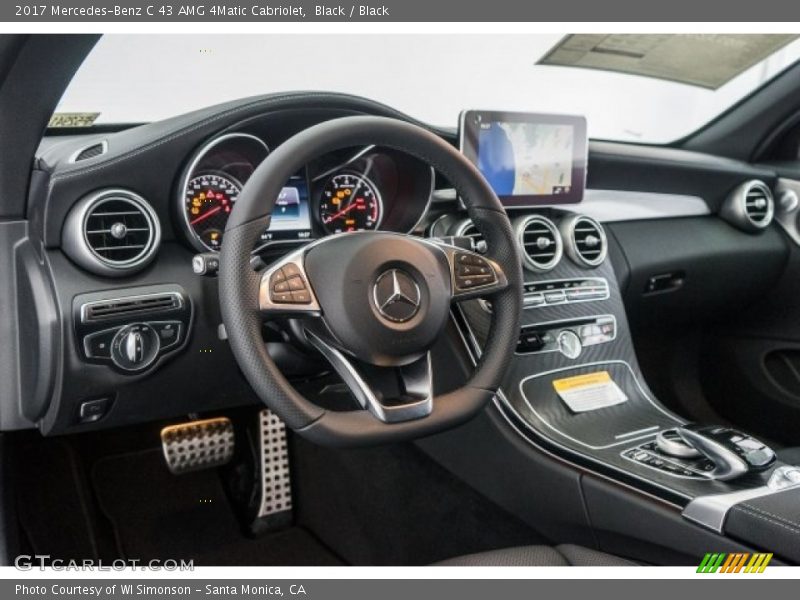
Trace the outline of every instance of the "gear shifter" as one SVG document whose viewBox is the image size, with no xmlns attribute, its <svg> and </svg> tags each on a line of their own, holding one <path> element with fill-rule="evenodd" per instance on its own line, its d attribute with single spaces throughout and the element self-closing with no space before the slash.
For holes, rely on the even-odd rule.
<svg viewBox="0 0 800 600">
<path fill-rule="evenodd" d="M 711 479 L 728 480 L 742 476 L 750 472 L 765 470 L 773 464 L 776 458 L 773 450 L 758 440 L 736 430 L 720 426 L 692 424 L 688 424 L 677 428 L 677 432 L 681 439 L 714 463 L 715 468 L 707 474 Z"/>
</svg>

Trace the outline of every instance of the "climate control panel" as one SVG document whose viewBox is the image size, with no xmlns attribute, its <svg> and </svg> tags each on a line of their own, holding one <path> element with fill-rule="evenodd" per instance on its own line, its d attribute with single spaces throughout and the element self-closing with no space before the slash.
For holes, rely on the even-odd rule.
<svg viewBox="0 0 800 600">
<path fill-rule="evenodd" d="M 576 279 L 530 282 L 524 283 L 523 307 L 532 308 L 591 301 L 604 300 L 609 298 L 609 286 L 607 280 L 603 278 L 584 278 Z"/>
</svg>

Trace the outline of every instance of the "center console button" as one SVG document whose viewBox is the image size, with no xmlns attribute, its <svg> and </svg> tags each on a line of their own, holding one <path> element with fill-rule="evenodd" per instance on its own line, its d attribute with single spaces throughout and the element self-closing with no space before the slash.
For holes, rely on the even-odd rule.
<svg viewBox="0 0 800 600">
<path fill-rule="evenodd" d="M 545 300 L 543 294 L 539 293 L 533 293 L 529 294 L 526 294 L 523 299 L 523 306 L 538 306 L 544 304 Z"/>
<path fill-rule="evenodd" d="M 580 339 L 572 330 L 565 330 L 558 333 L 557 342 L 559 351 L 566 357 L 570 359 L 575 359 L 579 357 L 582 351 L 582 344 Z"/>
<path fill-rule="evenodd" d="M 564 291 L 559 290 L 557 291 L 544 292 L 544 298 L 547 304 L 551 304 L 563 302 L 565 299 L 565 295 Z"/>
</svg>

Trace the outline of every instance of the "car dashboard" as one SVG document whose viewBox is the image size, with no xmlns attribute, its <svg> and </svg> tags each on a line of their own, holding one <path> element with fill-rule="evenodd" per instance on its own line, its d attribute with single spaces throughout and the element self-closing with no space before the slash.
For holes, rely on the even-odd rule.
<svg viewBox="0 0 800 600">
<path fill-rule="evenodd" d="M 20 318 L 19 329 L 35 338 L 40 352 L 19 357 L 20 409 L 4 418 L 5 428 L 36 428 L 48 435 L 122 426 L 257 402 L 228 348 L 213 271 L 229 215 L 243 185 L 272 148 L 317 122 L 361 113 L 415 121 L 391 108 L 362 98 L 324 93 L 292 93 L 245 99 L 122 131 L 45 137 L 37 157 L 31 185 L 31 242 L 17 251 L 25 274 L 18 302 L 34 307 Z M 623 302 L 634 314 L 643 301 L 640 287 L 659 274 L 659 255 L 626 256 L 622 247 L 640 241 L 625 224 L 666 223 L 678 219 L 722 225 L 716 217 L 731 187 L 756 178 L 769 188 L 777 183 L 774 171 L 690 153 L 593 142 L 590 148 L 587 200 L 575 206 L 508 210 L 524 250 L 526 315 L 551 313 L 556 319 L 586 319 L 599 349 L 610 325 L 624 330 L 616 305 L 597 317 L 597 302 Z M 345 148 L 316 158 L 285 183 L 269 226 L 253 250 L 254 264 L 267 265 L 304 243 L 349 231 L 376 230 L 468 240 L 478 250 L 483 243 L 447 180 L 425 163 L 387 147 Z M 755 237 L 724 225 L 723 250 L 735 257 L 763 256 L 760 267 L 734 284 L 726 276 L 734 267 L 721 263 L 713 276 L 745 297 L 778 276 L 786 250 L 774 230 Z M 265 326 L 263 339 L 286 375 L 302 386 L 325 370 L 317 357 L 298 349 L 290 327 Z M 561 342 L 535 330 L 519 347 L 550 357 Z M 477 302 L 466 304 L 455 318 L 474 311 L 472 333 L 479 339 L 482 317 L 490 308 Z M 579 248 L 583 235 L 602 238 L 602 248 L 590 256 Z M 456 146 L 458 132 L 424 126 Z M 671 248 L 681 259 L 697 250 L 690 238 L 682 249 Z M 694 309 L 716 311 L 715 298 L 704 298 Z M 676 177 L 688 162 L 699 178 Z M 686 295 L 676 294 L 665 303 L 686 303 Z M 553 241 L 543 249 L 531 249 L 541 239 Z M 201 269 L 192 270 L 198 256 L 205 257 Z M 619 223 L 619 230 L 606 230 L 606 223 Z M 591 352 L 592 340 L 580 340 Z"/>
</svg>

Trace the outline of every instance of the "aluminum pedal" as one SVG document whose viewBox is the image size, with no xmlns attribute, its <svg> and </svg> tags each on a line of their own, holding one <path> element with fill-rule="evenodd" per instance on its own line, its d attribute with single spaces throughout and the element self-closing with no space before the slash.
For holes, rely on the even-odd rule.
<svg viewBox="0 0 800 600">
<path fill-rule="evenodd" d="M 202 469 L 217 467 L 227 464 L 234 456 L 234 431 L 231 421 L 225 417 L 211 419 L 195 421 L 166 427 L 161 430 L 161 437 L 164 457 L 170 471 L 174 474 L 179 474 Z"/>
<path fill-rule="evenodd" d="M 270 521 L 284 521 L 286 516 L 291 517 L 292 503 L 292 497 L 286 427 L 283 421 L 269 409 L 264 409 L 259 414 L 259 430 L 261 465 L 261 499 L 257 515 L 258 519 L 266 519 Z"/>
</svg>

